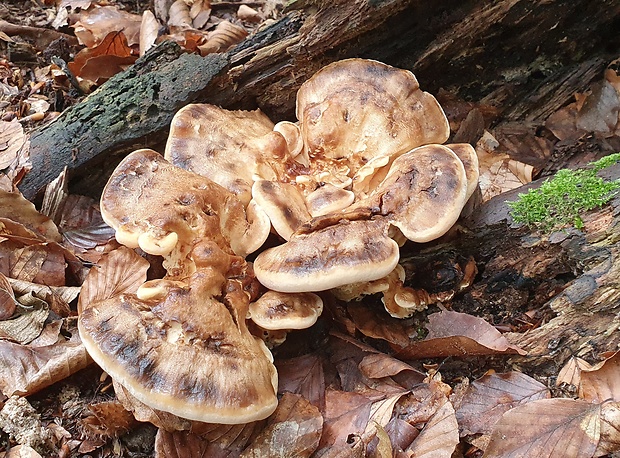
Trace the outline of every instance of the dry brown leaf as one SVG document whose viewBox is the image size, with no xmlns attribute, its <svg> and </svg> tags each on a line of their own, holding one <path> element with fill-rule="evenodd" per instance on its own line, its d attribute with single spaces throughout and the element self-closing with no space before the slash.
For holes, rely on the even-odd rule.
<svg viewBox="0 0 620 458">
<path fill-rule="evenodd" d="M 499 147 L 499 142 L 486 130 L 482 137 L 477 143 L 475 148 L 478 156 L 480 173 L 479 180 L 479 185 L 482 196 L 482 203 L 497 195 L 519 187 L 532 181 L 533 166 L 517 161 L 513 160 L 506 154 L 495 150 Z"/>
<path fill-rule="evenodd" d="M 383 353 L 377 353 L 365 356 L 359 364 L 358 367 L 363 375 L 370 378 L 375 378 L 392 377 L 404 371 L 412 372 L 410 379 L 412 383 L 421 383 L 427 375 L 417 370 L 410 365 L 404 362 Z"/>
<path fill-rule="evenodd" d="M 121 10 L 116 6 L 96 6 L 86 10 L 82 10 L 79 15 L 79 19 L 74 25 L 75 34 L 80 42 L 89 48 L 93 48 L 103 42 L 109 34 L 121 32 L 126 37 L 126 41 L 129 46 L 133 46 L 139 44 L 140 31 L 140 27 L 142 19 L 140 15 L 132 14 Z"/>
<path fill-rule="evenodd" d="M 210 32 L 206 42 L 198 47 L 202 56 L 210 53 L 223 52 L 227 50 L 234 45 L 241 42 L 248 36 L 248 32 L 242 27 L 225 20 L 218 24 L 214 31 Z"/>
<path fill-rule="evenodd" d="M 93 303 L 123 294 L 136 292 L 139 286 L 146 281 L 149 263 L 130 249 L 125 247 L 121 247 L 102 258 L 100 264 L 92 267 L 82 287 L 78 302 L 78 313 Z"/>
<path fill-rule="evenodd" d="M 371 338 L 384 340 L 399 347 L 405 347 L 410 341 L 408 333 L 409 331 L 406 325 L 400 320 L 392 317 L 382 309 L 378 310 L 369 307 L 364 304 L 355 302 L 350 302 L 347 306 L 347 310 L 357 329 L 366 336 Z"/>
<path fill-rule="evenodd" d="M 0 191 L 0 217 L 4 218 L 8 218 L 23 225 L 27 228 L 42 236 L 45 240 L 59 242 L 63 239 L 62 238 L 54 222 L 48 217 L 38 212 L 33 204 L 22 196 L 21 193 L 13 192 Z"/>
<path fill-rule="evenodd" d="M 618 123 L 618 116 L 620 109 L 620 98 L 616 90 L 610 82 L 603 80 L 602 82 L 594 84 L 590 93 L 577 113 L 575 122 L 577 129 L 587 132 L 594 132 L 609 138 L 617 132 L 616 127 Z"/>
<path fill-rule="evenodd" d="M 377 401 L 372 404 L 369 420 L 364 432 L 361 437 L 364 443 L 368 444 L 376 435 L 378 426 L 382 428 L 386 427 L 392 417 L 395 405 L 407 391 L 403 390 L 402 392 L 389 396 L 382 400 Z"/>
<path fill-rule="evenodd" d="M 317 407 L 310 403 L 300 395 L 285 392 L 278 404 L 276 411 L 268 418 L 267 425 L 241 454 L 241 458 L 260 458 L 270 456 L 284 458 L 309 457 L 318 447 L 323 425 L 323 419 Z"/>
<path fill-rule="evenodd" d="M 9 451 L 2 458 L 43 458 L 36 450 L 31 447 L 27 445 L 17 445 L 16 447 L 11 447 Z"/>
<path fill-rule="evenodd" d="M 115 400 L 113 401 L 107 401 L 89 405 L 88 408 L 94 415 L 84 418 L 82 421 L 86 428 L 95 434 L 111 437 L 117 437 L 130 431 L 137 426 L 137 422 L 131 412 L 127 411 L 119 401 Z"/>
<path fill-rule="evenodd" d="M 61 286 L 65 285 L 65 271 L 67 258 L 71 256 L 67 254 L 65 249 L 54 243 L 47 243 L 43 244 L 32 245 L 14 249 L 11 255 L 10 264 L 9 277 L 19 280 L 53 286 Z"/>
<path fill-rule="evenodd" d="M 49 303 L 53 297 L 68 304 L 78 297 L 80 291 L 80 287 L 70 286 L 51 286 L 13 279 L 9 279 L 9 282 L 16 294 L 20 295 L 29 294 L 29 293 Z"/>
<path fill-rule="evenodd" d="M 0 341 L 0 389 L 7 397 L 14 394 L 23 395 L 29 395 L 63 379 L 82 369 L 92 362 L 81 342 L 75 329 L 71 340 L 44 347 L 35 347 L 17 344 L 5 341 Z"/>
<path fill-rule="evenodd" d="M 8 319 L 12 317 L 15 311 L 17 304 L 14 293 L 13 289 L 6 276 L 0 272 L 0 321 Z"/>
<path fill-rule="evenodd" d="M 74 61 L 68 64 L 70 69 L 74 75 L 93 82 L 100 84 L 114 75 L 122 71 L 127 67 L 135 62 L 136 58 L 128 44 L 125 36 L 123 32 L 110 32 L 101 43 L 94 47 L 84 49 L 75 56 Z"/>
<path fill-rule="evenodd" d="M 190 5 L 184 0 L 176 0 L 170 7 L 168 14 L 168 26 L 172 28 L 176 27 L 181 29 L 193 27 L 192 20 L 190 13 Z"/>
<path fill-rule="evenodd" d="M 245 447 L 249 439 L 257 431 L 257 422 L 243 425 L 204 425 L 210 429 L 207 433 L 197 434 L 184 431 L 168 432 L 160 428 L 155 438 L 155 458 L 230 458 L 237 457 Z"/>
<path fill-rule="evenodd" d="M 56 214 L 58 215 L 59 226 L 66 241 L 70 242 L 73 246 L 82 250 L 88 250 L 100 245 L 104 245 L 114 238 L 115 230 L 103 222 L 97 201 L 90 197 L 72 194 L 64 197 L 62 201 L 57 204 Z"/>
<path fill-rule="evenodd" d="M 581 380 L 581 371 L 591 369 L 592 367 L 588 362 L 580 358 L 572 356 L 559 372 L 556 381 L 556 386 L 559 386 L 563 384 L 571 385 L 575 387 L 579 387 Z"/>
<path fill-rule="evenodd" d="M 510 344 L 497 329 L 481 318 L 462 313 L 450 311 L 445 311 L 429 315 L 427 328 L 429 332 L 425 340 L 416 342 L 397 352 L 394 356 L 400 359 L 416 359 L 434 357 L 482 355 L 503 354 L 527 354 L 523 350 Z"/>
<path fill-rule="evenodd" d="M 593 367 L 581 370 L 581 383 L 578 385 L 580 398 L 593 403 L 601 403 L 607 401 L 620 401 L 620 353 L 616 352 L 613 356 L 598 364 Z"/>
<path fill-rule="evenodd" d="M 150 10 L 145 10 L 143 14 L 140 28 L 140 32 L 139 55 L 142 56 L 153 46 L 154 46 L 159 34 L 160 25 L 155 16 Z"/>
<path fill-rule="evenodd" d="M 202 29 L 207 23 L 210 17 L 211 13 L 211 4 L 210 0 L 194 0 L 191 6 L 190 11 L 190 16 L 192 20 L 192 24 L 194 28 L 198 29 Z"/>
<path fill-rule="evenodd" d="M 392 458 L 393 454 L 393 450 L 390 438 L 388 434 L 384 428 L 375 422 L 374 426 L 376 431 L 376 441 L 368 448 L 367 455 L 370 458 Z"/>
<path fill-rule="evenodd" d="M 459 442 L 458 424 L 456 418 L 454 408 L 450 402 L 446 401 L 436 412 L 426 424 L 421 432 L 406 450 L 409 456 L 420 458 L 450 458 Z"/>
<path fill-rule="evenodd" d="M 601 425 L 600 440 L 594 456 L 597 457 L 617 452 L 620 448 L 620 403 L 616 402 L 605 402 L 601 408 Z"/>
<path fill-rule="evenodd" d="M 44 323 L 49 314 L 49 310 L 46 305 L 45 307 L 35 308 L 31 310 L 27 310 L 16 317 L 9 320 L 0 321 L 0 339 L 6 339 L 21 344 L 28 344 L 39 336 L 44 327 Z"/>
<path fill-rule="evenodd" d="M 386 426 L 385 430 L 390 439 L 390 442 L 394 451 L 402 451 L 413 443 L 415 439 L 419 434 L 420 431 L 408 422 L 396 416 L 394 416 Z"/>
<path fill-rule="evenodd" d="M 60 224 L 62 220 L 62 209 L 68 195 L 68 184 L 69 180 L 68 175 L 68 168 L 65 166 L 60 174 L 56 178 L 46 185 L 40 212 L 51 219 L 56 225 Z"/>
<path fill-rule="evenodd" d="M 431 381 L 432 382 L 420 384 L 412 388 L 410 393 L 403 397 L 398 404 L 396 408 L 396 415 L 401 419 L 406 421 L 410 424 L 421 428 L 448 400 L 443 382 Z M 411 444 L 409 442 L 405 447 Z"/>
<path fill-rule="evenodd" d="M 588 458 L 593 456 L 600 438 L 600 426 L 601 406 L 578 400 L 556 398 L 539 400 L 515 407 L 504 414 L 494 428 L 490 442 L 484 454 L 484 458 L 501 458 L 534 457 L 540 458 L 555 457 Z"/>
<path fill-rule="evenodd" d="M 10 122 L 0 121 L 0 167 L 12 182 L 16 183 L 18 178 L 22 176 L 25 171 L 29 170 L 31 166 L 29 162 L 29 152 L 30 142 L 28 138 L 24 133 L 22 125 L 16 120 Z"/>
<path fill-rule="evenodd" d="M 517 405 L 526 403 L 535 400 L 549 398 L 551 393 L 545 386 L 532 378 L 520 372 L 508 372 L 510 373 L 485 375 L 471 384 L 462 401 L 456 413 L 462 435 L 467 435 L 481 433 L 490 434 L 495 424 L 504 413 Z"/>
<path fill-rule="evenodd" d="M 63 341 L 64 339 L 60 332 L 63 324 L 63 320 L 59 319 L 50 322 L 46 324 L 39 336 L 28 344 L 31 347 L 41 347 L 53 345 L 60 341 Z"/>
<path fill-rule="evenodd" d="M 239 6 L 237 13 L 237 16 L 239 20 L 245 21 L 253 23 L 260 23 L 264 19 L 258 11 L 245 4 Z"/>
<path fill-rule="evenodd" d="M 323 409 L 325 401 L 325 379 L 323 369 L 323 358 L 315 354 L 310 354 L 285 360 L 276 360 L 275 363 L 277 369 L 279 381 L 278 386 L 278 393 L 288 392 L 301 395 L 311 403 L 320 409 Z"/>
<path fill-rule="evenodd" d="M 26 281 L 12 279 L 8 280 L 16 294 L 21 295 L 29 294 L 47 303 L 51 311 L 62 317 L 67 317 L 75 314 L 72 310 L 69 304 L 77 297 L 80 291 L 80 287 L 54 286 L 43 285 Z"/>
<path fill-rule="evenodd" d="M 351 435 L 361 437 L 367 426 L 369 421 L 373 401 L 364 395 L 332 389 L 328 389 L 326 392 L 323 432 L 320 443 L 320 448 L 339 446 L 349 448 L 348 441 Z"/>
</svg>

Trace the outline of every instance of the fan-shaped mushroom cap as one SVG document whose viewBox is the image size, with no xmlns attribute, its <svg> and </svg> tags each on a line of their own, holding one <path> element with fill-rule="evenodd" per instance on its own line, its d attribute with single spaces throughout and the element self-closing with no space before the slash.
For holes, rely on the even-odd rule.
<svg viewBox="0 0 620 458">
<path fill-rule="evenodd" d="M 441 236 L 452 227 L 458 218 L 467 198 L 467 180 L 463 164 L 453 151 L 443 145 L 425 145 L 400 156 L 394 160 L 386 177 L 370 197 L 359 203 L 359 207 L 368 206 L 374 213 L 384 215 L 390 223 L 399 228 L 408 239 L 417 242 L 426 242 Z"/>
<path fill-rule="evenodd" d="M 169 260 L 170 267 L 184 259 L 196 238 L 206 238 L 213 240 L 220 246 L 226 247 L 230 246 L 235 253 L 243 256 L 256 250 L 265 242 L 270 230 L 270 223 L 266 215 L 253 205 L 248 206 L 248 212 L 234 194 L 208 179 L 172 165 L 154 151 L 143 149 L 131 153 L 116 168 L 103 191 L 101 199 L 101 214 L 106 223 L 114 228 L 118 242 L 130 247 L 140 246 L 146 253 L 169 256 L 173 249 L 176 260 Z"/>
<path fill-rule="evenodd" d="M 244 322 L 250 300 L 238 282 L 226 280 L 211 268 L 201 268 L 190 277 L 185 287 L 171 285 L 164 298 L 146 301 L 138 299 L 134 294 L 123 295 L 92 304 L 81 313 L 78 323 L 81 338 L 88 352 L 99 365 L 141 402 L 149 406 L 187 419 L 212 423 L 239 424 L 266 418 L 276 409 L 277 374 L 269 351 L 261 340 L 251 335 Z M 227 291 L 221 303 L 211 295 L 214 288 Z"/>
<path fill-rule="evenodd" d="M 321 291 L 351 283 L 373 280 L 383 277 L 393 270 L 399 259 L 399 248 L 396 242 L 387 236 L 389 223 L 383 219 L 353 221 L 343 220 L 336 224 L 320 228 L 312 232 L 294 234 L 288 242 L 282 245 L 268 249 L 258 255 L 254 263 L 254 270 L 257 278 L 263 285 L 272 290 L 286 292 L 302 292 Z"/>
<path fill-rule="evenodd" d="M 299 157 L 303 150 L 303 140 L 301 136 L 301 132 L 298 125 L 289 121 L 281 121 L 274 125 L 273 130 L 281 134 L 286 142 L 289 155 L 307 167 L 309 165 L 307 156 L 301 158 Z"/>
<path fill-rule="evenodd" d="M 165 158 L 175 165 L 208 178 L 232 192 L 246 205 L 250 202 L 253 178 L 258 166 L 264 162 L 263 157 L 270 155 L 269 149 L 284 150 L 287 144 L 281 135 L 273 132 L 274 125 L 261 111 L 232 111 L 208 104 L 190 104 L 178 111 L 173 118 L 166 147 Z"/>
<path fill-rule="evenodd" d="M 252 193 L 256 202 L 268 217 L 275 230 L 283 239 L 288 240 L 295 231 L 302 225 L 312 218 L 306 207 L 305 199 L 297 187 L 288 183 L 283 183 L 278 181 L 262 180 L 257 180 L 252 187 Z"/>
<path fill-rule="evenodd" d="M 249 318 L 260 327 L 267 330 L 281 330 L 304 329 L 313 325 L 321 314 L 323 309 L 323 302 L 320 297 L 312 293 L 286 293 L 274 291 L 268 291 L 260 297 L 257 301 L 250 303 L 249 310 Z"/>
<path fill-rule="evenodd" d="M 354 193 L 336 186 L 330 183 L 326 183 L 322 186 L 320 186 L 306 196 L 306 205 L 310 214 L 314 217 L 325 215 L 329 213 L 337 212 L 345 209 L 351 205 L 354 201 L 355 197 Z"/>
<path fill-rule="evenodd" d="M 421 91 L 414 75 L 409 71 L 395 68 L 376 61 L 361 59 L 348 59 L 329 64 L 303 83 L 298 92 L 296 111 L 305 146 L 311 160 L 345 162 L 354 174 L 362 166 L 377 156 L 396 156 L 424 144 L 445 142 L 449 135 L 449 123 L 437 100 L 431 94 Z"/>
<path fill-rule="evenodd" d="M 463 164 L 467 178 L 467 199 L 469 199 L 476 189 L 478 185 L 479 177 L 479 162 L 477 154 L 473 146 L 467 143 L 460 143 L 456 144 L 447 144 L 445 146 L 452 150 L 459 158 Z"/>
</svg>

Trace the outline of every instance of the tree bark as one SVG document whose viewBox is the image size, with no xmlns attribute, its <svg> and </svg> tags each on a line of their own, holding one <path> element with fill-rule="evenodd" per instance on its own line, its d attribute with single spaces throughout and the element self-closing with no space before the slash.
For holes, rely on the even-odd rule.
<svg viewBox="0 0 620 458">
<path fill-rule="evenodd" d="M 96 195 L 109 172 L 105 162 L 114 162 L 114 154 L 125 153 L 136 147 L 157 146 L 165 137 L 167 128 L 174 113 L 188 102 L 207 102 L 230 108 L 252 109 L 259 107 L 275 120 L 294 119 L 295 94 L 301 83 L 323 66 L 335 60 L 355 56 L 375 59 L 414 71 L 424 89 L 435 94 L 441 87 L 460 97 L 492 104 L 504 113 L 503 122 L 523 120 L 536 124 L 568 100 L 576 90 L 584 90 L 611 58 L 619 38 L 613 31 L 620 5 L 612 0 L 552 0 L 545 2 L 529 0 L 419 2 L 412 0 L 340 0 L 333 2 L 298 0 L 281 20 L 251 37 L 227 53 L 205 56 L 182 54 L 169 45 L 165 45 L 137 62 L 132 68 L 113 78 L 79 104 L 66 111 L 54 122 L 33 133 L 31 140 L 31 157 L 34 171 L 27 175 L 19 186 L 24 195 L 31 199 L 66 166 L 85 179 L 72 181 L 81 192 Z"/>
</svg>

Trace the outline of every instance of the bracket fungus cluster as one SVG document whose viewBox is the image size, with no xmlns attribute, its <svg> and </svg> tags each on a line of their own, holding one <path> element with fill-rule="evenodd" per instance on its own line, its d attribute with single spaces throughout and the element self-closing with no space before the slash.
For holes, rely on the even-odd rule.
<svg viewBox="0 0 620 458">
<path fill-rule="evenodd" d="M 274 123 L 259 111 L 230 111 L 210 105 L 189 105 L 178 112 L 173 120 L 164 157 L 151 150 L 136 150 L 119 163 L 102 194 L 101 209 L 104 220 L 115 229 L 118 242 L 164 258 L 166 277 L 145 282 L 135 294 L 122 295 L 86 306 L 79 317 L 80 334 L 90 355 L 131 395 L 149 407 L 196 421 L 216 423 L 242 423 L 268 417 L 277 405 L 277 376 L 268 347 L 261 338 L 277 340 L 284 331 L 312 326 L 324 306 L 315 292 L 330 290 L 347 299 L 382 291 L 386 308 L 391 315 L 405 318 L 425 305 L 425 297 L 403 286 L 404 272 L 399 263 L 399 247 L 404 241 L 427 242 L 443 235 L 456 221 L 478 182 L 477 154 L 469 144 L 443 145 L 449 135 L 448 122 L 435 97 L 421 90 L 413 73 L 370 60 L 348 59 L 327 66 L 303 84 L 298 92 L 296 110 L 298 121 Z M 244 257 L 260 249 L 271 231 L 276 233 L 284 242 L 259 253 L 253 264 Z"/>
</svg>

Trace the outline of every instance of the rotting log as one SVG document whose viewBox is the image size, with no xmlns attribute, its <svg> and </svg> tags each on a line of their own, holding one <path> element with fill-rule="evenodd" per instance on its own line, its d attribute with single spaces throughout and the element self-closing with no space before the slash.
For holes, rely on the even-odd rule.
<svg viewBox="0 0 620 458">
<path fill-rule="evenodd" d="M 479 273 L 472 287 L 466 292 L 456 296 L 450 305 L 454 310 L 479 316 L 502 328 L 522 322 L 522 332 L 509 332 L 504 334 L 512 344 L 518 345 L 529 353 L 525 356 L 512 357 L 510 362 L 523 370 L 553 377 L 571 356 L 578 356 L 591 362 L 598 361 L 602 353 L 620 350 L 620 194 L 601 208 L 586 213 L 583 218 L 585 226 L 583 230 L 568 228 L 545 235 L 513 223 L 506 202 L 516 200 L 518 193 L 539 186 L 542 179 L 529 185 L 493 198 L 475 211 L 472 216 L 455 227 L 459 237 L 454 238 L 449 234 L 445 240 L 420 252 L 418 247 L 405 245 L 402 257 L 406 265 L 412 257 L 430 264 L 447 252 L 457 253 L 462 258 L 473 256 L 478 266 Z M 601 172 L 600 175 L 615 179 L 620 175 L 620 163 Z"/>
<path fill-rule="evenodd" d="M 203 57 L 183 54 L 167 45 L 146 56 L 125 72 L 113 78 L 79 104 L 64 112 L 57 120 L 33 133 L 31 140 L 32 172 L 18 185 L 24 195 L 31 199 L 66 166 L 84 179 L 71 181 L 76 191 L 96 196 L 108 172 L 107 162 L 134 148 L 159 145 L 175 111 L 189 102 L 210 102 L 229 108 L 260 108 L 276 121 L 294 117 L 295 94 L 300 84 L 321 67 L 335 60 L 355 56 L 375 59 L 414 71 L 425 90 L 435 93 L 442 87 L 463 98 L 493 104 L 503 111 L 505 121 L 526 120 L 536 123 L 567 101 L 575 91 L 585 89 L 614 56 L 619 41 L 614 26 L 620 13 L 620 4 L 612 0 L 587 1 L 552 0 L 545 2 L 529 0 L 419 2 L 412 0 L 341 0 L 330 2 L 315 0 L 297 0 L 281 20 L 254 35 L 227 53 Z"/>
</svg>

